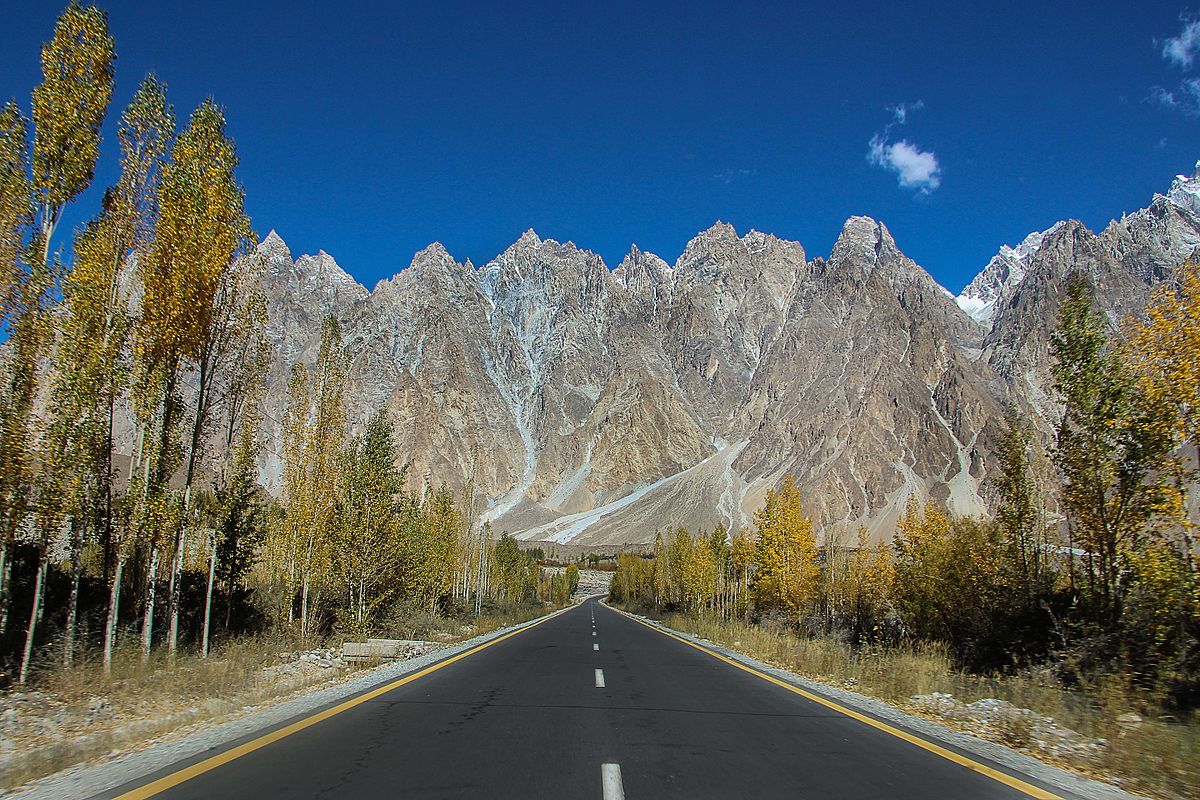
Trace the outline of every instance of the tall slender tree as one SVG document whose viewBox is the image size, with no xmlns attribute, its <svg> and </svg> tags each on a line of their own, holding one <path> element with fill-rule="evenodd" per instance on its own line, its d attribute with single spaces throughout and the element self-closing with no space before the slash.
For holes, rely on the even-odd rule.
<svg viewBox="0 0 1200 800">
<path fill-rule="evenodd" d="M 1011 410 L 1007 415 L 1006 427 L 999 446 L 1000 471 L 996 483 L 999 499 L 996 516 L 1008 554 L 1008 571 L 1018 593 L 1027 605 L 1032 605 L 1044 590 L 1048 579 L 1046 525 L 1041 499 L 1043 492 L 1038 482 L 1032 455 L 1032 436 L 1027 424 Z"/>
<path fill-rule="evenodd" d="M 1155 522 L 1168 519 L 1172 496 L 1159 471 L 1170 448 L 1170 439 L 1161 423 L 1162 406 L 1142 395 L 1125 362 L 1110 349 L 1105 323 L 1093 306 L 1093 289 L 1086 277 L 1075 272 L 1067 278 L 1066 292 L 1061 302 L 1059 326 L 1052 339 L 1053 375 L 1056 389 L 1064 405 L 1056 431 L 1055 461 L 1062 478 L 1063 503 L 1074 538 L 1084 549 L 1088 594 L 1106 621 L 1114 621 L 1119 617 L 1130 572 L 1128 554 L 1142 545 Z"/>
<path fill-rule="evenodd" d="M 284 552 L 286 577 L 285 581 L 288 622 L 292 621 L 297 586 L 300 594 L 300 636 L 306 640 L 309 633 L 309 616 L 315 586 L 319 592 L 328 566 L 331 533 L 334 523 L 336 475 L 344 445 L 346 422 L 344 399 L 347 362 L 340 326 L 334 317 L 329 317 L 323 322 L 321 344 L 312 376 L 302 364 L 295 365 L 289 385 L 288 406 L 284 421 L 284 508 L 286 521 L 283 546 L 275 548 Z"/>
<path fill-rule="evenodd" d="M 126 260 L 145 245 L 153 221 L 157 178 L 173 125 L 164 90 L 152 76 L 144 80 L 122 117 L 119 134 L 122 152 L 120 181 L 106 193 L 100 214 L 84 227 L 76 239 L 74 263 L 62 280 L 62 310 L 57 316 L 59 332 L 54 353 L 52 418 L 65 435 L 61 446 L 72 470 L 79 473 L 79 491 L 70 522 L 71 583 L 64 640 L 64 662 L 70 665 L 73 653 L 83 546 L 90 537 L 103 543 L 107 578 L 112 541 L 112 428 L 116 400 L 124 388 L 127 370 L 126 348 L 130 324 Z M 123 562 L 124 550 L 118 546 L 117 560 Z M 119 580 L 112 582 L 119 602 Z"/>
<path fill-rule="evenodd" d="M 371 416 L 362 435 L 354 439 L 344 454 L 339 476 L 336 525 L 333 560 L 346 588 L 348 618 L 360 629 L 365 629 L 379 604 L 389 599 L 399 589 L 398 572 L 400 562 L 398 502 L 404 479 L 404 471 L 396 466 L 396 453 L 391 424 L 384 409 Z"/>
<path fill-rule="evenodd" d="M 247 283 L 230 275 L 238 256 L 247 252 L 253 236 L 244 209 L 244 192 L 233 173 L 238 163 L 235 147 L 226 134 L 224 115 L 211 99 L 199 105 L 172 148 L 170 160 L 165 167 L 159 192 L 159 214 L 154 240 L 142 269 L 143 301 L 139 343 L 145 366 L 143 377 L 160 410 L 158 469 L 153 477 L 156 493 L 162 491 L 170 477 L 168 451 L 178 450 L 184 471 L 184 490 L 172 544 L 168 607 L 168 649 L 173 655 L 177 642 L 179 594 L 192 489 L 202 440 L 213 408 L 213 383 L 228 352 L 231 322 L 244 295 Z M 171 440 L 186 410 L 181 394 L 184 370 L 191 367 L 194 395 L 182 445 Z"/>
<path fill-rule="evenodd" d="M 10 100 L 0 110 L 0 281 L 0 325 L 11 325 L 20 319 L 24 284 L 23 269 L 33 216 L 33 203 L 29 178 L 28 125 L 15 102 Z M 0 384 L 0 636 L 6 632 L 11 601 L 12 553 L 16 531 L 25 510 L 29 485 L 25 409 L 22 402 L 27 378 L 16 374 L 21 370 L 29 369 L 32 362 L 24 352 L 13 352 L 8 363 L 1 365 L 3 380 Z M 28 331 L 10 328 L 13 351 L 19 351 L 28 345 L 19 338 Z"/>
<path fill-rule="evenodd" d="M 41 57 L 43 81 L 33 91 L 34 144 L 33 149 L 33 186 L 37 200 L 38 241 L 41 249 L 38 264 L 48 269 L 51 240 L 67 205 L 91 184 L 99 151 L 101 127 L 112 95 L 114 80 L 114 43 L 109 31 L 106 14 L 98 8 L 72 2 L 58 18 L 52 37 L 42 48 Z"/>
<path fill-rule="evenodd" d="M 166 95 L 166 87 L 152 75 L 146 76 L 123 114 L 118 134 L 121 147 L 121 173 L 117 185 L 111 190 L 102 221 L 108 240 L 108 251 L 96 263 L 94 272 L 74 278 L 98 299 L 102 297 L 102 319 L 96 319 L 105 367 L 95 401 L 106 413 L 102 465 L 99 472 L 103 506 L 104 573 L 109 580 L 109 606 L 105 625 L 103 659 L 105 671 L 110 670 L 119 612 L 122 577 L 133 538 L 130 524 L 114 525 L 113 468 L 113 424 L 117 399 L 128 386 L 129 369 L 127 352 L 132 325 L 127 273 L 130 261 L 146 258 L 158 216 L 158 191 L 164 163 L 175 134 L 175 115 Z M 145 415 L 135 413 L 138 446 L 131 456 L 130 479 L 139 473 L 140 459 L 144 457 Z M 132 481 L 126 500 L 136 508 L 125 516 L 127 520 L 145 519 L 142 501 L 145 496 Z M 78 258 L 73 277 L 81 270 Z"/>
<path fill-rule="evenodd" d="M 754 553 L 754 589 L 756 601 L 763 608 L 780 608 L 794 618 L 813 597 L 817 589 L 820 575 L 815 537 L 811 520 L 803 512 L 798 488 L 789 474 L 779 489 L 768 492 L 764 505 L 754 516 L 758 532 Z"/>
<path fill-rule="evenodd" d="M 37 364 L 48 340 L 47 307 L 52 302 L 56 268 L 50 257 L 53 235 L 68 204 L 92 183 L 99 148 L 101 127 L 113 91 L 113 43 L 104 13 L 95 7 L 72 3 L 58 18 L 52 37 L 41 50 L 43 80 L 33 91 L 32 187 L 34 192 L 37 225 L 28 269 L 22 280 L 20 311 L 11 328 L 14 342 L 7 409 L 14 417 L 9 430 L 26 441 L 30 440 L 30 420 L 37 382 Z M 48 473 L 38 490 L 44 506 L 34 515 L 37 522 L 38 567 L 18 681 L 25 682 L 41 613 L 51 537 L 58 533 L 63 498 L 58 489 L 79 484 L 63 474 L 73 432 L 53 424 L 38 459 Z M 78 528 L 73 530 L 72 539 L 79 535 Z"/>
</svg>

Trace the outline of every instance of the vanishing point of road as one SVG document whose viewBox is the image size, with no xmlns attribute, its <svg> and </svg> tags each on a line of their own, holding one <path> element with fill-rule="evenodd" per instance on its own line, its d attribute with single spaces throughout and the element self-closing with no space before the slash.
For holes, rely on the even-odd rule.
<svg viewBox="0 0 1200 800">
<path fill-rule="evenodd" d="M 1073 797 L 1009 769 L 796 688 L 628 617 L 592 600 L 325 709 L 196 757 L 96 797 L 122 800 L 240 798 L 263 800 L 410 798 L 630 798 L 876 798 L 926 800 Z"/>
</svg>

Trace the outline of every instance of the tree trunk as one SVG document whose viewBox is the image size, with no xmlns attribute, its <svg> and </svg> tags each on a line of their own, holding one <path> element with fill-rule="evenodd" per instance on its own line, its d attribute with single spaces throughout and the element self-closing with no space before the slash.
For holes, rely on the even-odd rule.
<svg viewBox="0 0 1200 800">
<path fill-rule="evenodd" d="M 300 620 L 302 642 L 307 643 L 307 628 L 309 581 L 307 574 L 302 581 L 301 610 L 301 622 Z"/>
<path fill-rule="evenodd" d="M 10 601 L 10 596 L 12 545 L 7 539 L 0 546 L 0 637 L 6 634 Z"/>
<path fill-rule="evenodd" d="M 36 629 L 42 615 L 42 605 L 46 570 L 48 565 L 49 547 L 44 543 L 40 552 L 30 616 L 19 674 L 18 683 L 24 685 L 27 679 L 36 633 Z"/>
<path fill-rule="evenodd" d="M 210 374 L 207 348 L 205 354 L 200 358 L 195 415 L 190 436 L 186 465 L 183 506 L 180 526 L 176 534 L 176 548 L 177 554 L 172 566 L 171 587 L 168 606 L 169 627 L 168 640 L 168 652 L 173 658 L 177 646 L 178 612 L 181 577 L 183 565 L 183 553 L 190 510 L 190 499 L 200 441 L 208 411 L 208 402 Z"/>
<path fill-rule="evenodd" d="M 104 580 L 108 582 L 113 565 L 113 527 L 112 523 L 113 475 L 112 453 L 115 410 L 115 401 L 111 394 L 108 399 L 108 419 L 105 443 L 105 465 L 104 480 L 105 502 L 103 538 L 103 572 Z"/>
<path fill-rule="evenodd" d="M 121 584 L 124 562 L 124 553 L 117 552 L 110 591 L 109 607 L 106 620 L 103 656 L 103 669 L 106 676 L 110 675 L 116 630 L 118 622 Z"/>
<path fill-rule="evenodd" d="M 145 604 L 141 634 L 142 662 L 146 663 L 149 658 L 152 644 L 153 622 L 155 599 L 155 587 L 158 557 L 158 550 L 156 546 L 151 549 L 146 587 Z"/>
<path fill-rule="evenodd" d="M 227 589 L 225 621 L 224 626 L 227 636 L 230 629 L 232 614 L 233 596 L 235 584 L 231 573 L 227 582 Z"/>
<path fill-rule="evenodd" d="M 217 553 L 217 544 L 216 539 L 214 535 L 211 539 L 211 549 L 204 616 L 202 639 L 202 657 L 207 658 L 209 647 L 210 625 L 213 590 L 215 576 Z"/>
<path fill-rule="evenodd" d="M 75 648 L 76 623 L 77 619 L 82 562 L 83 535 L 77 522 L 72 524 L 73 533 L 72 542 L 71 586 L 69 595 L 64 636 L 63 663 L 65 667 L 72 667 Z"/>
<path fill-rule="evenodd" d="M 172 561 L 172 569 L 169 584 L 168 619 L 168 652 L 171 659 L 175 656 L 177 644 L 178 620 L 178 608 L 181 589 L 182 571 L 186 545 L 187 516 L 190 492 L 190 485 L 185 490 L 183 512 L 183 519 L 176 535 L 176 548 Z"/>
</svg>

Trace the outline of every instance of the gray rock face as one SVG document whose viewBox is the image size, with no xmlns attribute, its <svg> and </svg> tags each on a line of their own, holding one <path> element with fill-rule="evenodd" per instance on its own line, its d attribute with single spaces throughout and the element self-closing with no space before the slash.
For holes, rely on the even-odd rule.
<svg viewBox="0 0 1200 800">
<path fill-rule="evenodd" d="M 274 232 L 263 243 L 270 334 L 278 353 L 266 402 L 272 418 L 279 419 L 290 364 L 315 358 L 322 317 L 334 313 L 342 323 L 351 355 L 351 421 L 358 426 L 378 407 L 391 411 L 412 484 L 443 483 L 461 491 L 473 476 L 483 520 L 524 539 L 589 545 L 650 543 L 659 529 L 747 525 L 766 491 L 792 473 L 822 528 L 863 525 L 885 537 L 910 494 L 933 498 L 957 514 L 982 514 L 992 498 L 987 459 L 1007 403 L 1032 410 L 1047 426 L 1055 411 L 1048 378 L 1048 344 L 1063 278 L 1080 269 L 1095 279 L 1100 300 L 1114 321 L 1140 308 L 1152 286 L 1200 246 L 1200 172 L 1096 235 L 1076 222 L 1062 222 L 998 253 L 957 299 L 901 252 L 885 226 L 864 216 L 849 219 L 829 256 L 809 259 L 801 245 L 752 230 L 743 236 L 722 222 L 696 236 L 673 265 L 634 247 L 613 271 L 594 253 L 528 232 L 482 268 L 458 262 L 438 243 L 416 254 L 410 266 L 367 292 L 324 253 L 294 259 Z M 263 479 L 277 487 L 278 457 L 268 456 Z M 278 430 L 271 430 L 268 452 L 278 452 Z"/>
</svg>

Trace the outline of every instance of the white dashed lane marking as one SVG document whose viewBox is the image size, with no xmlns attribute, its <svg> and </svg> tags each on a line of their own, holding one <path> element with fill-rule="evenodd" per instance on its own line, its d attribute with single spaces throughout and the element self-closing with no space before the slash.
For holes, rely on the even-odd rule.
<svg viewBox="0 0 1200 800">
<path fill-rule="evenodd" d="M 621 776 L 621 772 L 619 764 L 613 763 L 606 763 L 601 766 L 603 796 L 604 800 L 624 800 L 624 795 Z"/>
<path fill-rule="evenodd" d="M 602 669 L 595 669 L 595 684 L 596 688 L 605 688 L 605 681 L 604 674 Z"/>
</svg>

